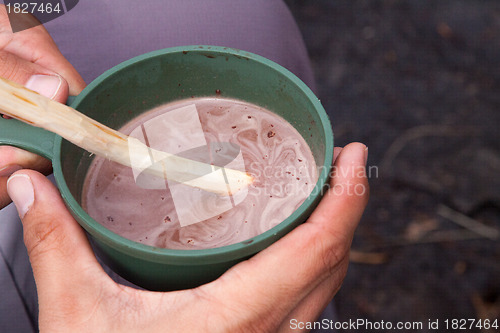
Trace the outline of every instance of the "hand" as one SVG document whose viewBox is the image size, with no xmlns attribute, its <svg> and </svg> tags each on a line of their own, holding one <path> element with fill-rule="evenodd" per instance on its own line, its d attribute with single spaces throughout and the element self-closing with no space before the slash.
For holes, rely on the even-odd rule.
<svg viewBox="0 0 500 333">
<path fill-rule="evenodd" d="M 364 172 L 367 152 L 365 145 L 354 143 L 342 148 L 335 148 L 336 162 L 330 189 L 308 220 L 273 245 L 230 269 L 217 280 L 194 289 L 171 292 L 153 292 L 133 289 L 116 283 L 104 272 L 98 263 L 82 229 L 66 209 L 56 188 L 41 174 L 30 170 L 18 171 L 9 178 L 8 189 L 21 217 L 24 229 L 24 239 L 33 269 L 38 291 L 40 311 L 40 332 L 280 332 L 289 331 L 291 318 L 300 322 L 314 321 L 338 290 L 346 273 L 349 250 L 354 231 L 361 217 L 368 198 L 368 182 Z"/>
<path fill-rule="evenodd" d="M 29 88 L 41 94 L 60 102 L 65 102 L 68 94 L 77 95 L 85 86 L 83 79 L 59 51 L 56 45 L 44 27 L 40 25 L 33 28 L 16 33 L 12 33 L 6 10 L 4 5 L 0 5 L 0 76 L 24 85 Z M 9 175 L 22 168 L 34 169 L 47 174 L 51 171 L 51 162 L 41 157 L 23 150 L 6 146 L 0 146 L 0 210 L 10 202 L 6 189 L 6 182 Z"/>
</svg>

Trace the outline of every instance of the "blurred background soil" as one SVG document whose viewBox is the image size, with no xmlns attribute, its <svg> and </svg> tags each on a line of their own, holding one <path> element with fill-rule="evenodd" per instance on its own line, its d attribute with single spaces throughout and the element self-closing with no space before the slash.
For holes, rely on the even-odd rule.
<svg viewBox="0 0 500 333">
<path fill-rule="evenodd" d="M 425 327 L 428 320 L 463 319 L 500 319 L 500 0 L 352 0 L 286 0 L 303 33 L 317 79 L 317 94 L 332 120 L 336 146 L 343 146 L 352 141 L 361 141 L 369 147 L 370 202 L 355 236 L 349 271 L 341 290 L 335 298 L 340 321 L 363 318 L 373 321 L 419 321 L 424 323 L 424 329 L 417 332 L 432 332 Z M 473 327 L 466 332 L 497 332 Z"/>
</svg>

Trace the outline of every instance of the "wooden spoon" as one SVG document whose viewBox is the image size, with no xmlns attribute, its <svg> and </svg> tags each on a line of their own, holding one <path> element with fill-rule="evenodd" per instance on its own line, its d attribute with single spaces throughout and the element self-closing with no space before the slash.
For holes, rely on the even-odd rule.
<svg viewBox="0 0 500 333">
<path fill-rule="evenodd" d="M 68 106 L 52 100 L 9 80 L 0 78 L 0 112 L 34 126 L 39 127 L 57 134 L 76 145 L 92 153 L 109 159 L 120 164 L 134 168 L 140 168 L 154 176 L 182 183 L 186 185 L 222 195 L 231 195 L 253 183 L 253 177 L 242 171 L 218 167 L 150 148 L 137 139 L 123 134 L 96 121 Z M 207 167 L 211 168 L 213 172 L 207 173 Z"/>
</svg>

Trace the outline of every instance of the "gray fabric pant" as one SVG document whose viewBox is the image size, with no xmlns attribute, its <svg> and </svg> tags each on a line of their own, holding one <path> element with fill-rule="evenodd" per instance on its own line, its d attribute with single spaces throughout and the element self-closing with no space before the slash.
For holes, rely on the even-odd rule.
<svg viewBox="0 0 500 333">
<path fill-rule="evenodd" d="M 106 70 L 123 61 L 146 52 L 169 47 L 194 44 L 217 45 L 238 48 L 264 56 L 280 64 L 293 72 L 314 90 L 314 81 L 307 54 L 301 35 L 288 9 L 281 0 L 169 0 L 132 1 L 120 0 L 81 0 L 76 7 L 61 17 L 45 24 L 61 51 L 80 73 L 88 83 Z M 38 308 L 35 284 L 22 236 L 22 227 L 15 206 L 11 205 L 0 211 L 0 332 L 38 332 Z M 329 307 L 323 316 L 332 319 L 333 311 Z M 121 279 L 107 270 L 116 281 Z"/>
</svg>

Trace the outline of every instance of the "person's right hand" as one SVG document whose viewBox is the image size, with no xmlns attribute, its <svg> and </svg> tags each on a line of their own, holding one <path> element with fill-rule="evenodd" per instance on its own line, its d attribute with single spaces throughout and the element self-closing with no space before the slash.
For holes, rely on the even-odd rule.
<svg viewBox="0 0 500 333">
<path fill-rule="evenodd" d="M 39 332 L 142 332 L 270 332 L 305 332 L 304 326 L 315 321 L 339 289 L 346 274 L 352 237 L 368 201 L 369 189 L 365 166 L 368 152 L 365 144 L 353 143 L 343 148 L 335 148 L 334 153 L 336 157 L 329 188 L 319 204 L 307 221 L 261 252 L 233 267 L 216 280 L 196 288 L 169 292 L 155 292 L 131 288 L 114 282 L 104 271 L 95 256 L 85 233 L 66 207 L 56 187 L 40 174 L 30 170 L 19 171 L 9 178 L 8 187 L 22 221 L 26 246 L 36 282 L 39 306 Z"/>
<path fill-rule="evenodd" d="M 5 6 L 0 4 L 0 76 L 21 84 L 45 96 L 64 103 L 69 95 L 77 95 L 85 86 L 85 82 L 74 68 L 61 53 L 45 28 L 41 25 L 14 34 L 11 29 Z M 0 146 L 0 209 L 6 206 L 11 201 L 7 193 L 6 184 L 8 177 L 18 169 L 33 169 L 48 175 L 52 169 L 50 161 L 32 153 L 17 148 L 6 146 Z"/>
</svg>

